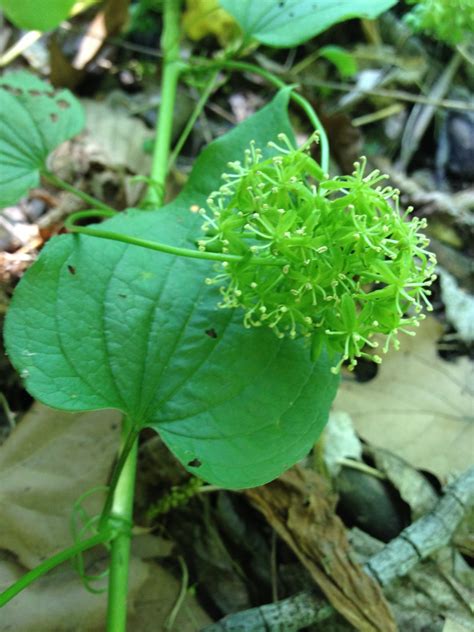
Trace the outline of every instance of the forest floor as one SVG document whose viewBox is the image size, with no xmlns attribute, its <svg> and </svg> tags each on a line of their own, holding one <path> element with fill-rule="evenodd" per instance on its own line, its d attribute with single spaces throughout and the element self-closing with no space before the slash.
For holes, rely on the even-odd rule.
<svg viewBox="0 0 474 632">
<path fill-rule="evenodd" d="M 373 22 L 355 20 L 337 25 L 315 39 L 290 51 L 259 46 L 249 55 L 254 62 L 298 86 L 317 111 L 327 131 L 332 152 L 331 172 L 347 174 L 362 153 L 400 190 L 401 205 L 429 221 L 427 232 L 439 263 L 432 297 L 433 309 L 415 337 L 404 337 L 400 352 L 389 353 L 381 366 L 361 362 L 354 373 L 343 370 L 342 383 L 322 437 L 305 460 L 265 487 L 236 493 L 197 485 L 151 430 L 143 433 L 140 440 L 133 552 L 130 579 L 130 630 L 194 632 L 216 623 L 210 630 L 390 630 L 444 632 L 474 630 L 472 611 L 474 547 L 473 474 L 465 475 L 474 462 L 473 377 L 474 305 L 473 231 L 474 219 L 474 148 L 473 65 L 467 54 L 409 31 L 399 13 L 392 11 Z M 135 176 L 148 173 L 156 113 L 160 100 L 160 15 L 150 10 L 135 18 L 134 27 L 121 33 L 120 19 L 98 37 L 93 30 L 93 9 L 46 37 L 38 38 L 2 70 L 29 68 L 74 92 L 86 108 L 86 131 L 55 151 L 55 170 L 61 177 L 118 209 L 136 206 L 144 186 Z M 116 412 L 64 413 L 33 402 L 3 353 L 0 359 L 0 436 L 0 582 L 11 580 L 71 540 L 68 526 L 72 507 L 84 491 L 105 484 L 116 457 L 119 420 Z M 19 203 L 0 212 L 0 319 L 4 317 L 16 284 L 50 238 L 64 231 L 64 220 L 82 205 L 75 197 L 43 183 Z M 65 564 L 22 594 L 0 617 L 0 631 L 103 630 L 106 598 L 86 591 L 73 569 Z M 168 178 L 166 195 L 169 200 L 179 192 L 200 149 L 264 106 L 274 91 L 261 77 L 221 73 Z M 173 134 L 177 140 L 203 88 L 190 82 L 180 85 Z M 220 48 L 215 38 L 211 34 L 198 41 L 183 40 L 183 52 L 210 57 Z M 337 65 L 318 55 L 320 47 L 336 45 L 348 52 L 344 62 Z M 0 36 L 0 58 L 23 34 L 7 24 Z M 310 130 L 296 107 L 290 113 L 298 139 L 306 138 Z M 86 560 L 88 569 L 101 568 L 105 553 L 99 551 Z M 93 495 L 87 501 L 90 514 L 99 511 L 100 498 Z M 263 616 L 280 627 L 264 627 Z M 214 622 L 228 615 L 226 625 Z"/>
</svg>

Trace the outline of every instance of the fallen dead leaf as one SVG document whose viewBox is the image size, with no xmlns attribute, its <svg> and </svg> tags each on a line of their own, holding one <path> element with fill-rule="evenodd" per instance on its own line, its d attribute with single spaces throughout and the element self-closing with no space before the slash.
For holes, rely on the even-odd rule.
<svg viewBox="0 0 474 632">
<path fill-rule="evenodd" d="M 462 340 L 468 343 L 474 342 L 474 296 L 459 285 L 456 278 L 446 270 L 439 267 L 439 273 L 442 299 L 446 309 L 446 315 L 447 319 L 455 328 Z"/>
<path fill-rule="evenodd" d="M 12 552 L 25 567 L 32 568 L 45 558 L 72 544 L 69 522 L 74 503 L 83 493 L 106 482 L 119 446 L 119 413 L 112 411 L 104 411 L 73 414 L 51 409 L 36 402 L 2 446 L 0 453 L 0 475 L 2 483 L 0 490 L 0 548 Z M 103 496 L 91 496 L 88 508 L 94 513 L 100 513 Z"/>
<path fill-rule="evenodd" d="M 2 608 L 2 615 L 0 621 L 0 632 L 104 632 L 107 609 L 107 593 L 93 594 L 85 589 L 79 577 L 67 562 L 33 584 Z M 155 562 L 145 562 L 137 558 L 132 558 L 130 563 L 128 600 L 129 610 L 127 629 L 133 632 L 170 632 L 166 626 L 171 613 L 180 596 L 181 584 L 170 572 Z M 213 622 L 189 590 L 180 606 L 172 629 L 178 632 L 195 632 Z M 0 586 L 12 583 L 24 573 L 24 569 L 14 562 L 0 559 Z"/>
<path fill-rule="evenodd" d="M 455 579 L 441 571 L 436 563 L 430 560 L 426 560 L 413 569 L 407 577 L 397 581 L 391 586 L 386 589 L 386 594 L 396 613 L 399 629 L 408 632 L 419 632 L 419 630 L 438 630 L 443 617 L 448 616 L 459 624 L 458 632 L 474 632 L 474 626 L 470 602 L 473 595 Z"/>
<path fill-rule="evenodd" d="M 393 632 L 397 630 L 392 614 L 380 587 L 352 558 L 344 525 L 334 511 L 335 499 L 326 480 L 312 471 L 296 466 L 266 486 L 245 490 L 245 494 L 297 556 L 336 610 L 361 632 Z"/>
<path fill-rule="evenodd" d="M 88 99 L 82 99 L 86 114 L 86 139 L 90 154 L 90 159 L 115 169 L 125 169 L 134 174 L 148 173 L 151 160 L 151 156 L 144 152 L 144 145 L 146 140 L 153 138 L 153 132 L 146 127 L 145 123 L 137 118 L 129 115 L 123 108 L 115 108 L 108 102 L 99 102 Z"/>
<path fill-rule="evenodd" d="M 99 411 L 71 415 L 36 403 L 14 430 L 2 447 L 0 454 L 0 469 L 2 484 L 0 494 L 0 592 L 41 561 L 72 543 L 69 525 L 73 504 L 81 494 L 97 486 L 105 485 L 119 445 L 120 415 L 115 411 Z M 88 593 L 70 562 L 66 562 L 35 582 L 2 608 L 0 632 L 100 632 L 105 629 L 107 602 L 106 592 L 99 595 Z M 172 544 L 150 534 L 143 534 L 137 538 L 132 548 L 129 577 L 129 629 L 138 632 L 153 630 L 165 632 L 167 620 L 179 597 L 181 583 L 169 572 L 148 559 L 170 555 Z M 211 621 L 192 595 L 186 595 L 176 619 L 176 631 L 193 632 Z M 94 574 L 102 570 L 107 562 L 107 552 L 102 546 L 86 554 L 86 570 Z M 93 494 L 87 502 L 87 508 L 92 515 L 100 513 L 104 496 Z"/>
<path fill-rule="evenodd" d="M 121 32 L 128 19 L 129 0 L 108 0 L 105 4 L 103 9 L 99 11 L 88 26 L 87 30 L 79 45 L 78 50 L 72 63 L 72 67 L 78 70 L 82 70 L 88 63 L 92 61 L 99 51 L 108 37 L 114 36 Z"/>
<path fill-rule="evenodd" d="M 0 283 L 6 287 L 13 285 L 23 274 L 33 262 L 35 258 L 34 250 L 42 244 L 39 240 L 32 240 L 30 250 L 30 243 L 27 248 L 24 247 L 18 250 L 14 253 L 0 252 Z"/>
<path fill-rule="evenodd" d="M 369 382 L 343 381 L 334 405 L 334 410 L 349 412 L 360 436 L 370 443 L 395 453 L 416 468 L 428 470 L 444 481 L 450 473 L 466 470 L 472 463 L 474 446 L 473 391 L 473 364 L 465 357 L 449 364 L 437 356 L 435 344 L 443 329 L 434 318 L 428 318 L 421 326 L 416 337 L 403 339 L 401 350 L 387 355 L 376 377 Z"/>
<path fill-rule="evenodd" d="M 153 138 L 153 133 L 142 120 L 130 114 L 127 108 L 127 96 L 117 90 L 104 103 L 85 98 L 81 101 L 86 114 L 86 126 L 84 132 L 76 138 L 61 145 L 52 155 L 52 163 L 55 172 L 62 178 L 75 184 L 79 188 L 86 189 L 97 198 L 102 199 L 116 208 L 134 205 L 139 199 L 144 186 L 142 182 L 135 182 L 135 174 L 148 173 L 151 162 L 151 156 L 145 152 L 145 143 Z M 53 210 L 53 218 L 57 217 L 61 219 L 74 209 L 64 208 L 61 203 L 58 208 Z M 78 178 L 82 175 L 86 180 L 81 182 Z"/>
<path fill-rule="evenodd" d="M 136 598 L 134 612 L 128 619 L 128 629 L 132 632 L 168 632 L 172 630 L 176 632 L 197 632 L 213 622 L 199 604 L 196 598 L 188 591 L 180 607 L 172 628 L 165 627 L 172 610 L 176 603 L 181 589 L 181 583 L 169 571 L 155 563 L 150 565 L 149 575 Z M 102 628 L 95 632 L 102 632 Z"/>
<path fill-rule="evenodd" d="M 412 522 L 433 510 L 439 499 L 438 495 L 426 477 L 420 472 L 409 464 L 404 460 L 388 451 L 380 448 L 371 447 L 366 450 L 374 461 L 378 469 L 384 473 L 392 484 L 397 490 L 403 500 L 407 503 L 410 508 Z"/>
<path fill-rule="evenodd" d="M 101 631 L 105 629 L 107 602 L 106 592 L 98 595 L 86 590 L 70 563 L 65 563 L 47 575 L 38 580 L 2 608 L 0 622 L 0 632 L 84 632 Z M 138 559 L 131 559 L 129 576 L 129 600 L 131 605 L 149 575 L 149 565 Z M 0 564 L 0 588 L 9 585 L 24 574 L 25 569 L 10 561 L 2 560 Z M 148 629 L 152 629 L 151 622 Z"/>
<path fill-rule="evenodd" d="M 351 418 L 347 413 L 332 411 L 329 416 L 329 420 L 324 429 L 321 439 L 324 463 L 331 476 L 335 478 L 341 469 L 344 460 L 349 458 L 359 462 L 362 461 L 362 445 L 355 432 Z"/>
</svg>

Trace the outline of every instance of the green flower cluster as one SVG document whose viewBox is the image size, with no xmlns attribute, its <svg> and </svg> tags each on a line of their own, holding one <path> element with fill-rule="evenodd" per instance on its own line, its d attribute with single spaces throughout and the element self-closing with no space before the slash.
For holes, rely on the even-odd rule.
<svg viewBox="0 0 474 632">
<path fill-rule="evenodd" d="M 333 371 L 338 372 L 342 363 L 348 360 L 352 369 L 357 363 L 357 358 L 365 357 L 380 363 L 381 357 L 366 351 L 379 347 L 379 342 L 373 339 L 376 334 L 386 335 L 384 353 L 392 345 L 398 349 L 397 332 L 414 333 L 406 327 L 419 325 L 422 307 L 431 310 L 428 288 L 434 279 L 435 256 L 426 250 L 429 240 L 419 231 L 427 222 L 416 217 L 407 222 L 408 209 L 402 216 L 399 211 L 398 190 L 379 184 L 387 177 L 378 171 L 365 175 L 366 158 L 358 162 L 352 175 L 330 178 L 309 155 L 309 148 L 315 137 L 296 150 L 284 135 L 279 135 L 282 146 L 269 143 L 277 155 L 263 160 L 262 152 L 252 143 L 245 153 L 245 161 L 228 164 L 233 173 L 223 175 L 224 185 L 207 199 L 208 210 L 202 209 L 204 238 L 199 241 L 199 249 L 244 256 L 241 261 L 230 261 L 220 264 L 216 277 L 206 279 L 207 284 L 219 284 L 222 297 L 220 307 L 245 309 L 244 326 L 249 327 L 269 326 L 279 338 L 303 336 L 310 340 L 312 357 L 317 358 L 323 346 L 341 356 Z M 264 259 L 271 265 L 260 265 Z"/>
<path fill-rule="evenodd" d="M 456 45 L 460 43 L 471 34 L 474 23 L 474 0 L 408 0 L 410 4 L 417 4 L 407 16 L 407 23 L 416 31 L 424 31 L 451 45 Z"/>
</svg>

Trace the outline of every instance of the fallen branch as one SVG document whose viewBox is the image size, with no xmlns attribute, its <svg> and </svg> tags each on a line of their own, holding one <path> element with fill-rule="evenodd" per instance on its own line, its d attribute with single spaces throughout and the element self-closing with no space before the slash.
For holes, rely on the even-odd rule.
<svg viewBox="0 0 474 632">
<path fill-rule="evenodd" d="M 468 470 L 452 484 L 447 487 L 443 496 L 439 501 L 432 512 L 424 516 L 402 531 L 395 539 L 390 542 L 378 553 L 371 557 L 364 566 L 364 570 L 371 575 L 384 587 L 398 577 L 404 576 L 419 562 L 427 557 L 440 548 L 448 544 L 467 509 L 474 504 L 474 466 Z"/>
<path fill-rule="evenodd" d="M 421 561 L 442 547 L 448 544 L 465 513 L 474 503 L 474 466 L 446 488 L 443 496 L 432 511 L 405 529 L 379 552 L 372 556 L 363 567 L 366 572 L 384 586 L 388 584 L 396 578 L 405 575 Z M 282 630 L 286 632 L 295 632 L 302 628 L 326 620 L 335 614 L 335 609 L 311 591 L 305 591 L 283 600 L 226 616 L 215 624 L 206 627 L 202 632 L 278 632 Z"/>
<path fill-rule="evenodd" d="M 333 615 L 335 611 L 327 602 L 309 591 L 304 591 L 289 598 L 278 601 L 274 603 L 254 608 L 229 615 L 218 622 L 207 627 L 201 632 L 275 632 L 284 630 L 284 632 L 295 632 L 310 625 L 324 621 Z"/>
</svg>

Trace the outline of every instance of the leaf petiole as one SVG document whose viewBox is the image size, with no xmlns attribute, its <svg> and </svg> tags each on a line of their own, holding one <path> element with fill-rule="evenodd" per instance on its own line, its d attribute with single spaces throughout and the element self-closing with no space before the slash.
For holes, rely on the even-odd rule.
<svg viewBox="0 0 474 632">
<path fill-rule="evenodd" d="M 284 81 L 270 71 L 250 63 L 246 62 L 230 60 L 208 60 L 197 57 L 191 60 L 196 62 L 196 65 L 190 66 L 190 70 L 197 71 L 207 71 L 213 68 L 219 68 L 231 70 L 236 70 L 256 74 L 262 77 L 277 88 L 282 88 L 289 87 Z M 297 92 L 291 91 L 290 98 L 302 108 L 311 123 L 318 132 L 321 146 L 321 166 L 324 172 L 328 174 L 329 166 L 329 141 L 325 130 L 314 109 L 308 100 Z"/>
<path fill-rule="evenodd" d="M 65 221 L 65 227 L 71 232 L 116 241 L 149 249 L 177 256 L 220 262 L 232 262 L 236 263 L 245 261 L 249 257 L 222 253 L 208 252 L 173 246 L 159 242 L 143 239 L 120 233 L 100 229 L 92 228 L 88 226 L 77 226 L 76 222 L 86 218 L 97 217 L 112 217 L 116 215 L 117 211 L 107 210 L 88 210 L 71 214 Z M 271 266 L 286 265 L 287 261 L 282 259 L 272 258 L 251 257 L 252 263 L 256 265 L 269 265 Z"/>
<path fill-rule="evenodd" d="M 48 170 L 44 169 L 40 173 L 45 179 L 58 188 L 65 190 L 71 193 L 88 204 L 104 211 L 115 212 L 113 208 L 97 199 L 69 184 Z"/>
</svg>

